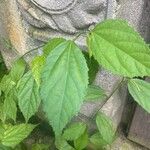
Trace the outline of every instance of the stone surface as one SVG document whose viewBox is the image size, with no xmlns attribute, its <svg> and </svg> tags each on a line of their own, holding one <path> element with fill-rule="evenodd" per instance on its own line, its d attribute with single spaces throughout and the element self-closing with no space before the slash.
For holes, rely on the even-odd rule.
<svg viewBox="0 0 150 150">
<path fill-rule="evenodd" d="M 117 15 L 118 18 L 122 18 L 127 20 L 139 33 L 140 31 L 140 33 L 146 41 L 149 41 L 150 39 L 150 8 L 150 1 L 148 0 L 120 0 L 119 7 L 119 8 L 116 15 Z"/>
<path fill-rule="evenodd" d="M 20 55 L 24 53 L 28 50 L 38 45 L 36 40 L 28 36 L 29 29 L 33 27 L 35 32 L 40 29 L 40 36 L 41 34 L 44 41 L 46 38 L 45 34 L 43 34 L 46 30 L 49 37 L 57 37 L 61 36 L 65 37 L 70 38 L 70 35 L 75 36 L 75 34 L 81 31 L 86 30 L 92 25 L 107 18 L 113 18 L 115 14 L 116 8 L 116 1 L 112 0 L 106 1 L 108 0 L 92 0 L 84 1 L 80 0 L 71 2 L 75 2 L 71 4 L 75 4 L 71 6 L 68 5 L 71 1 L 67 1 L 65 2 L 66 6 L 73 7 L 69 10 L 70 9 L 65 9 L 63 13 L 59 14 L 59 10 L 55 10 L 58 12 L 52 12 L 48 11 L 46 14 L 45 9 L 41 9 L 41 7 L 37 6 L 43 2 L 42 8 L 48 1 L 44 1 L 33 0 L 35 1 L 25 0 L 5 0 L 6 6 L 8 10 L 9 16 L 7 20 L 9 25 L 7 28 L 8 34 L 11 41 L 20 54 Z M 102 109 L 105 113 L 113 119 L 117 127 L 120 122 L 124 104 L 126 97 L 126 90 L 124 87 L 122 92 L 118 90 L 106 104 Z M 112 92 L 113 88 L 116 87 L 121 78 L 111 75 L 111 74 L 103 70 L 97 74 L 97 78 L 95 82 L 96 84 L 102 86 L 106 90 L 108 95 Z M 101 103 L 87 103 L 82 107 L 81 112 L 88 116 L 92 115 L 94 109 L 102 105 Z M 45 19 L 52 21 L 48 18 L 54 18 L 54 26 L 51 26 L 51 22 L 45 23 Z M 55 3 L 55 5 L 59 5 L 61 1 L 50 1 Z M 85 45 L 84 40 L 82 38 L 78 40 L 84 45 Z M 55 9 L 48 5 L 45 7 L 49 7 L 49 10 Z M 68 22 L 61 20 L 67 17 Z M 53 29 L 57 33 L 55 34 L 51 33 Z M 125 94 L 124 96 L 120 97 L 121 93 Z M 18 4 L 21 15 L 18 10 Z M 92 21 L 96 19 L 95 23 Z M 29 27 L 28 29 L 25 27 Z M 22 15 L 22 17 L 19 16 Z M 60 26 L 60 28 L 57 27 Z"/>
<path fill-rule="evenodd" d="M 132 142 L 126 139 L 124 135 L 121 133 L 120 133 L 118 138 L 116 140 L 111 146 L 111 147 L 106 150 L 148 150 L 148 149 L 138 145 L 138 144 Z"/>
<path fill-rule="evenodd" d="M 9 38 L 17 51 L 21 55 L 34 47 L 36 47 L 41 44 L 41 41 L 47 41 L 47 39 L 55 37 L 63 37 L 68 39 L 73 38 L 80 32 L 86 31 L 98 22 L 102 21 L 107 18 L 111 18 L 118 17 L 126 19 L 147 39 L 147 34 L 149 25 L 146 23 L 150 21 L 147 16 L 144 16 L 148 19 L 142 18 L 143 12 L 147 14 L 148 10 L 143 10 L 144 5 L 146 5 L 146 0 L 122 0 L 118 1 L 118 5 L 115 0 L 85 0 L 87 1 L 79 0 L 67 0 L 63 1 L 57 0 L 20 0 L 3 0 L 3 5 L 0 5 L 0 8 L 3 10 L 5 6 L 6 8 L 5 12 L 7 12 L 6 17 L 7 22 L 3 21 L 4 25 L 0 25 L 0 31 L 1 33 L 4 29 L 7 34 L 7 38 Z M 114 122 L 117 128 L 120 123 L 122 114 L 125 104 L 127 94 L 126 87 L 122 87 L 115 93 L 113 95 L 105 105 L 103 106 L 102 111 L 106 113 Z M 113 75 L 105 70 L 101 70 L 97 75 L 95 82 L 96 84 L 102 86 L 106 90 L 108 95 L 112 92 L 113 88 L 120 82 L 121 78 Z M 134 145 L 132 146 L 123 138 L 119 138 L 111 149 L 118 150 L 123 150 L 128 149 L 145 150 Z M 81 112 L 88 116 L 91 116 L 95 108 L 103 104 L 101 103 L 87 103 L 82 107 Z M 82 46 L 85 46 L 85 39 L 82 35 L 78 40 L 77 43 Z M 7 62 L 10 62 L 11 55 L 6 56 L 6 49 L 4 53 Z M 47 5 L 47 3 L 54 3 L 54 5 Z M 2 12 L 0 17 L 3 18 Z M 60 4 L 64 1 L 63 5 Z"/>
<path fill-rule="evenodd" d="M 137 143 L 139 143 L 144 146 L 148 148 L 150 148 L 150 133 L 149 135 L 150 131 L 150 114 L 145 111 L 144 109 L 139 106 L 137 106 L 135 112 L 135 113 L 132 120 L 132 124 L 131 124 L 128 136 L 129 139 Z"/>
<path fill-rule="evenodd" d="M 64 1 L 57 0 L 53 1 L 49 0 L 44 1 L 36 0 L 17 0 L 18 5 L 20 9 L 22 15 L 24 26 L 30 35 L 34 37 L 34 38 L 42 41 L 46 41 L 50 38 L 59 37 L 74 38 L 77 34 L 81 32 L 85 32 L 92 26 L 101 21 L 102 21 L 107 18 L 112 18 L 114 14 L 114 12 L 116 8 L 116 1 L 114 0 L 88 0 L 84 1 L 80 0 L 65 1 L 65 3 L 62 2 Z M 82 36 L 77 41 L 79 45 L 84 46 L 85 44 L 85 38 L 86 37 Z M 52 4 L 53 2 L 53 5 L 49 5 Z M 56 8 L 57 5 L 57 10 Z"/>
</svg>

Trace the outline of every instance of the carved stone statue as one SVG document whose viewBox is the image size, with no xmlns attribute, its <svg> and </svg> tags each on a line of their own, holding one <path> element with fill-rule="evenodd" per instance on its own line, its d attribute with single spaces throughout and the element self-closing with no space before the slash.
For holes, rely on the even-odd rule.
<svg viewBox="0 0 150 150">
<path fill-rule="evenodd" d="M 18 5 L 24 20 L 26 24 L 25 27 L 26 27 L 28 32 L 35 38 L 42 40 L 46 40 L 51 37 L 64 37 L 66 36 L 73 37 L 78 33 L 84 30 L 88 30 L 89 27 L 105 19 L 107 14 L 107 7 L 108 0 L 17 0 Z"/>
</svg>

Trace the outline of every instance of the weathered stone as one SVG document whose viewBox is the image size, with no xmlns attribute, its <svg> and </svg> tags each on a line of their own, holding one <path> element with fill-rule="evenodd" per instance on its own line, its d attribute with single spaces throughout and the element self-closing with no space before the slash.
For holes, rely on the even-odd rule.
<svg viewBox="0 0 150 150">
<path fill-rule="evenodd" d="M 8 34 L 7 34 L 13 45 L 19 53 L 21 55 L 34 47 L 40 45 L 41 41 L 46 41 L 50 38 L 59 37 L 63 37 L 69 39 L 74 37 L 81 32 L 86 32 L 93 26 L 97 23 L 104 20 L 104 19 L 118 17 L 126 19 L 134 26 L 135 26 L 138 31 L 144 31 L 142 35 L 145 36 L 149 30 L 145 25 L 141 25 L 145 21 L 142 17 L 143 12 L 144 0 L 122 0 L 118 1 L 118 6 L 116 0 L 69 0 L 32 0 L 5 0 L 3 2 L 4 6 L 0 5 L 1 7 L 5 6 L 7 10 L 6 18 L 7 22 L 4 26 L 7 24 L 6 30 Z M 102 110 L 104 112 L 113 120 L 116 126 L 118 126 L 120 122 L 127 94 L 126 87 L 122 87 L 116 92 L 113 95 L 103 107 Z M 97 75 L 95 82 L 98 85 L 102 86 L 108 92 L 107 94 L 109 95 L 117 85 L 120 82 L 121 78 L 113 75 L 107 71 L 101 70 Z M 82 107 L 81 112 L 88 116 L 91 116 L 95 108 L 99 107 L 104 103 L 87 103 Z M 77 41 L 78 44 L 85 47 L 85 37 L 81 36 Z M 127 147 L 127 149 L 133 148 L 127 144 L 119 145 L 113 149 L 119 150 L 120 147 L 124 150 L 122 147 Z M 146 22 L 148 22 L 148 18 L 146 17 Z M 142 26 L 142 30 L 140 28 Z"/>
<path fill-rule="evenodd" d="M 111 147 L 106 150 L 148 150 L 148 149 L 141 146 L 126 139 L 122 133 L 120 133 L 118 138 L 116 140 L 111 146 Z"/>
<path fill-rule="evenodd" d="M 21 11 L 22 17 L 24 21 L 24 26 L 30 35 L 36 39 L 43 41 L 46 41 L 51 38 L 58 37 L 74 38 L 75 36 L 81 32 L 86 32 L 90 27 L 91 26 L 107 18 L 112 18 L 114 14 L 116 4 L 116 0 L 89 0 L 85 1 L 79 0 L 65 1 L 65 4 L 64 2 L 59 0 L 55 1 L 48 0 L 44 1 L 36 0 L 17 0 L 18 5 Z M 84 36 L 81 36 L 77 41 L 78 45 L 85 46 L 86 41 Z"/>
<path fill-rule="evenodd" d="M 120 6 L 117 12 L 117 17 L 124 19 L 125 19 L 139 32 L 146 41 L 149 41 L 150 37 L 149 38 L 150 32 L 150 1 L 148 0 L 120 0 Z"/>
<path fill-rule="evenodd" d="M 54 2 L 55 3 L 54 7 L 59 6 L 57 11 L 56 9 L 52 10 L 53 7 L 50 5 L 46 5 L 47 1 L 42 1 L 34 0 L 30 1 L 24 0 L 17 0 L 17 4 L 15 0 L 6 0 L 5 3 L 7 4 L 6 6 L 9 11 L 9 15 L 8 20 L 9 27 L 7 28 L 9 37 L 10 37 L 11 41 L 16 49 L 21 54 L 25 53 L 28 50 L 39 45 L 35 39 L 33 38 L 35 34 L 33 33 L 37 33 L 37 39 L 41 39 L 43 41 L 53 37 L 57 37 L 74 38 L 78 33 L 83 31 L 87 31 L 90 26 L 102 21 L 107 18 L 113 18 L 116 10 L 116 1 L 112 0 L 106 1 L 108 0 L 98 0 L 80 1 L 82 0 L 74 1 L 65 1 L 65 5 L 60 5 L 62 1 L 50 1 L 50 3 Z M 117 91 L 111 98 L 102 109 L 105 113 L 113 119 L 117 127 L 120 122 L 123 109 L 124 103 L 126 96 L 120 98 L 120 91 Z M 96 84 L 101 86 L 110 94 L 115 86 L 116 86 L 120 80 L 120 78 L 112 75 L 104 70 L 98 73 L 97 78 L 95 82 Z M 87 103 L 82 107 L 81 112 L 88 116 L 92 115 L 94 109 L 103 104 L 101 103 Z M 81 37 L 78 40 L 78 44 L 85 46 L 85 38 Z M 17 7 L 18 5 L 22 16 L 22 19 L 19 14 Z M 31 37 L 27 34 L 32 30 L 33 31 Z M 38 5 L 42 4 L 42 6 Z"/>
</svg>

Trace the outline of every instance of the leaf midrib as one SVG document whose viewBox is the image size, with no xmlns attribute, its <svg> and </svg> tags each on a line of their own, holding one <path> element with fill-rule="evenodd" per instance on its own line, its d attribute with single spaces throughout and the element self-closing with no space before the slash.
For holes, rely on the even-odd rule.
<svg viewBox="0 0 150 150">
<path fill-rule="evenodd" d="M 59 113 L 59 129 L 60 129 L 61 115 L 62 114 L 63 106 L 64 105 L 64 95 L 65 95 L 66 87 L 68 81 L 68 72 L 69 72 L 69 66 L 70 66 L 70 63 L 69 62 L 70 62 L 71 43 L 69 43 L 69 44 L 64 51 L 67 51 L 68 50 L 68 55 L 67 55 L 67 66 L 66 66 L 66 69 L 67 71 L 66 71 L 66 75 L 65 75 L 66 77 L 65 77 L 65 81 L 64 81 L 64 90 L 62 95 L 62 99 L 61 99 L 61 109 L 60 109 L 60 113 Z M 69 48 L 68 48 L 69 47 Z M 68 48 L 68 49 L 67 48 Z"/>
</svg>

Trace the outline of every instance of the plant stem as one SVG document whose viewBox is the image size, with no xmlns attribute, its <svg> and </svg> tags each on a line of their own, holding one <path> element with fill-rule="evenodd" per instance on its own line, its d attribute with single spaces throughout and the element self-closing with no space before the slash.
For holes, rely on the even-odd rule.
<svg viewBox="0 0 150 150">
<path fill-rule="evenodd" d="M 26 55 L 34 51 L 40 49 L 38 48 L 42 48 L 45 44 L 44 44 L 42 45 L 41 45 L 35 48 L 28 51 L 19 58 L 22 58 L 26 56 Z"/>
<path fill-rule="evenodd" d="M 90 118 L 90 120 L 93 120 L 97 114 L 101 109 L 107 102 L 114 94 L 122 85 L 126 80 L 124 79 L 126 78 L 122 78 L 122 79 L 116 87 L 110 94 L 103 103 L 104 104 L 99 104 L 99 105 L 96 110 L 95 110 L 93 114 Z"/>
<path fill-rule="evenodd" d="M 80 33 L 76 35 L 76 37 L 72 40 L 75 41 L 81 36 L 81 35 L 87 33 L 85 32 L 80 32 Z"/>
<path fill-rule="evenodd" d="M 28 51 L 19 58 L 23 58 L 23 57 L 31 52 L 32 52 L 39 49 L 40 48 L 44 47 L 47 42 L 45 42 L 45 43 L 35 48 Z M 73 40 L 74 41 L 78 39 L 82 34 L 86 33 L 87 32 L 82 32 L 78 34 L 77 35 Z"/>
</svg>

